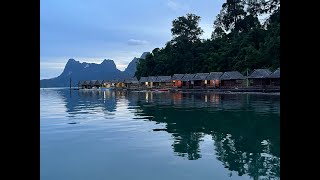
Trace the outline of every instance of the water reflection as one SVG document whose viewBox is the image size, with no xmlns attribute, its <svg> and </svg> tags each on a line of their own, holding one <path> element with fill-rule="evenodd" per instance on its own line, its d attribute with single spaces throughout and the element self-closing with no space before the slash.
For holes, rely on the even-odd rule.
<svg viewBox="0 0 320 180">
<path fill-rule="evenodd" d="M 72 91 L 71 93 L 67 90 L 59 90 L 58 93 L 65 102 L 66 112 L 71 116 L 81 115 L 83 113 L 94 113 L 98 110 L 114 117 L 120 116 L 116 113 L 126 111 L 126 116 L 136 120 L 153 122 L 164 124 L 166 127 L 159 129 L 154 129 L 154 134 L 160 131 L 169 133 L 173 137 L 172 148 L 174 154 L 188 160 L 196 160 L 202 158 L 200 142 L 204 140 L 204 136 L 209 135 L 213 141 L 212 151 L 215 153 L 217 160 L 221 161 L 225 168 L 229 170 L 231 176 L 236 172 L 239 177 L 245 174 L 250 176 L 254 179 L 280 179 L 280 97 L 276 95 L 232 94 L 200 93 L 171 93 L 112 91 Z"/>
</svg>

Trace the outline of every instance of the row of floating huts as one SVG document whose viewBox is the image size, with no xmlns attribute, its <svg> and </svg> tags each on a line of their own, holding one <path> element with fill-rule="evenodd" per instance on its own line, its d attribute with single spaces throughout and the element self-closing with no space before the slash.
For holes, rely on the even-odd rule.
<svg viewBox="0 0 320 180">
<path fill-rule="evenodd" d="M 138 80 L 136 77 L 127 79 L 107 80 L 95 80 L 79 81 L 78 85 L 80 89 L 104 88 L 108 88 L 131 89 L 135 90 L 140 89 L 162 89 L 164 88 L 169 89 L 173 88 L 190 89 L 203 89 L 226 88 L 243 88 L 247 87 L 252 88 L 280 88 L 280 68 L 272 72 L 268 69 L 255 69 L 250 75 L 246 76 L 237 71 L 219 72 L 202 73 L 190 74 L 175 74 L 171 76 L 154 76 L 142 77 Z"/>
</svg>

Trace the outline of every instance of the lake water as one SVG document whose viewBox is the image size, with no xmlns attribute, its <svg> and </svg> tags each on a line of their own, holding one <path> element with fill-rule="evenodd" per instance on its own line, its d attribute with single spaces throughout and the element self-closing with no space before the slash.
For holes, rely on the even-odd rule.
<svg viewBox="0 0 320 180">
<path fill-rule="evenodd" d="M 123 180 L 132 179 L 136 180 L 203 179 L 280 179 L 280 95 L 239 94 L 144 92 L 106 91 L 80 91 L 65 89 L 40 89 L 40 180 Z"/>
</svg>

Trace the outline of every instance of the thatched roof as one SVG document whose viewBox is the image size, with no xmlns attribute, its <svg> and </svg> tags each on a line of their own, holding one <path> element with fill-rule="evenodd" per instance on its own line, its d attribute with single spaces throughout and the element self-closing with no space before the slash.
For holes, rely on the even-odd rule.
<svg viewBox="0 0 320 180">
<path fill-rule="evenodd" d="M 268 69 L 256 69 L 247 77 L 250 78 L 256 78 L 254 79 L 259 78 L 267 78 L 272 72 Z"/>
<path fill-rule="evenodd" d="M 240 72 L 236 71 L 227 71 L 229 72 L 224 72 L 222 76 L 219 78 L 222 80 L 235 80 L 244 79 L 244 77 Z"/>
<path fill-rule="evenodd" d="M 119 79 L 114 79 L 109 82 L 113 83 L 118 83 L 119 81 Z"/>
<path fill-rule="evenodd" d="M 95 83 L 95 85 L 102 85 L 103 81 L 104 80 L 97 80 Z"/>
<path fill-rule="evenodd" d="M 136 77 L 132 77 L 134 78 L 126 79 L 125 78 L 124 83 L 132 83 L 136 84 L 139 83 L 139 82 Z"/>
<path fill-rule="evenodd" d="M 85 81 L 79 81 L 78 84 L 80 86 L 82 86 L 83 85 Z"/>
<path fill-rule="evenodd" d="M 174 74 L 171 79 L 174 80 L 182 80 L 182 79 L 184 75 L 185 74 Z"/>
<path fill-rule="evenodd" d="M 148 78 L 148 82 L 156 82 L 157 77 L 155 76 L 149 76 Z"/>
<path fill-rule="evenodd" d="M 195 75 L 196 74 L 184 74 L 183 78 L 180 80 L 185 81 L 191 81 Z"/>
<path fill-rule="evenodd" d="M 274 71 L 274 72 L 269 75 L 269 78 L 280 78 L 280 68 L 278 68 L 278 69 Z"/>
<path fill-rule="evenodd" d="M 118 78 L 117 83 L 124 83 L 125 81 L 125 79 L 119 79 Z"/>
<path fill-rule="evenodd" d="M 89 85 L 90 83 L 91 82 L 87 80 L 85 81 L 84 81 L 82 85 Z"/>
<path fill-rule="evenodd" d="M 210 72 L 209 76 L 206 78 L 209 80 L 219 80 L 220 78 L 223 74 L 223 72 Z"/>
<path fill-rule="evenodd" d="M 209 74 L 210 73 L 196 73 L 196 74 L 193 78 L 192 80 L 207 80 L 207 78 Z"/>
<path fill-rule="evenodd" d="M 103 83 L 109 84 L 113 82 L 110 82 L 113 80 L 103 80 Z"/>
<path fill-rule="evenodd" d="M 148 82 L 148 77 L 141 77 L 140 80 L 140 82 Z"/>
<path fill-rule="evenodd" d="M 157 76 L 156 82 L 171 82 L 171 76 Z"/>
<path fill-rule="evenodd" d="M 95 84 L 97 80 L 90 80 L 89 85 L 95 85 Z"/>
</svg>

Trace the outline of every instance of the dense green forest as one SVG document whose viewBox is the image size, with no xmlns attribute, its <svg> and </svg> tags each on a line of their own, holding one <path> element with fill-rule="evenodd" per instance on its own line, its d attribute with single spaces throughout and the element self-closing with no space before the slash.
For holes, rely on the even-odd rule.
<svg viewBox="0 0 320 180">
<path fill-rule="evenodd" d="M 199 39 L 203 31 L 199 25 L 201 17 L 194 14 L 189 14 L 179 17 L 172 22 L 172 39 L 162 48 L 155 48 L 145 59 L 141 59 L 137 64 L 136 77 L 158 75 L 172 75 L 176 73 L 194 73 L 220 71 L 231 71 L 235 70 L 243 73 L 258 68 L 267 68 L 274 70 L 280 66 L 280 0 L 226 0 L 222 7 L 213 24 L 213 30 L 211 39 Z M 264 22 L 260 22 L 258 17 L 264 16 L 268 17 Z"/>
</svg>

